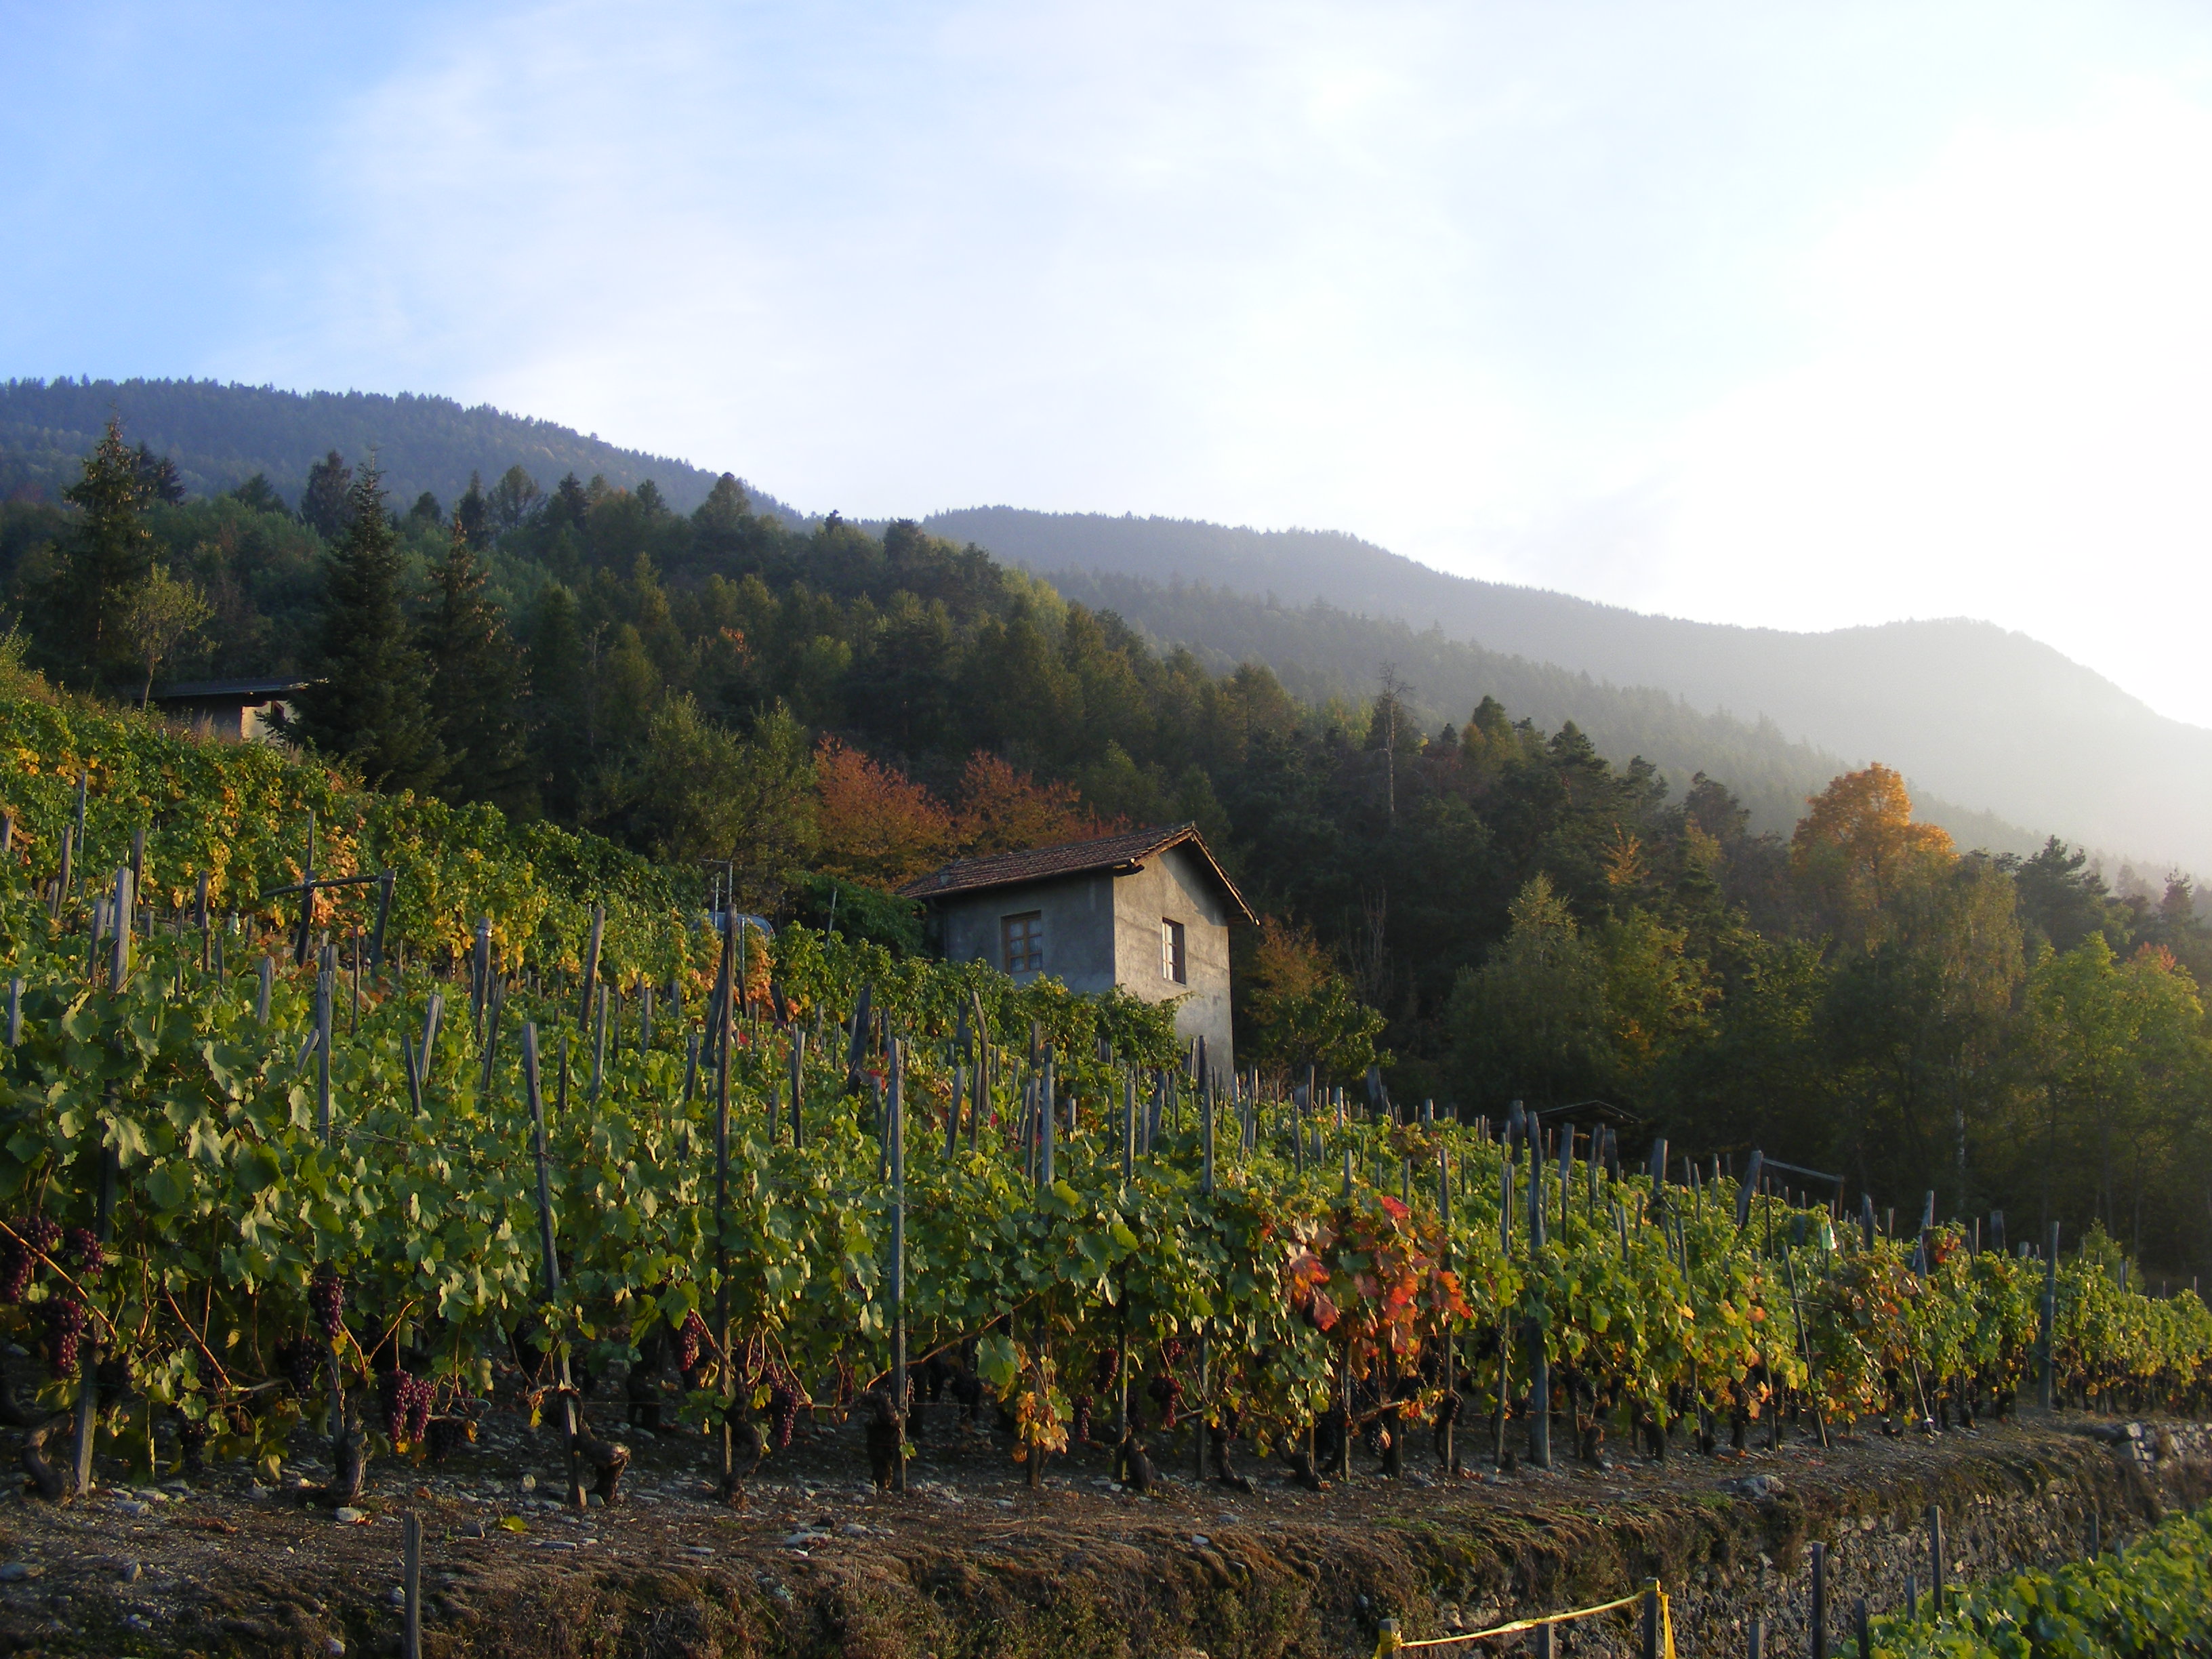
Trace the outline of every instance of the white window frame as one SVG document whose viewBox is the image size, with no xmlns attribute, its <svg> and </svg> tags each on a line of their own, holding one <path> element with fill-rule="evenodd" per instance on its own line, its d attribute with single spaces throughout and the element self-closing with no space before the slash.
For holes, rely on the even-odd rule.
<svg viewBox="0 0 2212 1659">
<path fill-rule="evenodd" d="M 1175 919 L 1164 917 L 1162 921 L 1163 977 L 1170 982 L 1180 985 L 1188 984 L 1188 938 L 1186 924 Z"/>
</svg>

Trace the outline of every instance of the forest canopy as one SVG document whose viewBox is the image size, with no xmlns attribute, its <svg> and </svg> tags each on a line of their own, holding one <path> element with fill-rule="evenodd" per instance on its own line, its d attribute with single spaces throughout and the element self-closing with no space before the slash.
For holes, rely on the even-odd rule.
<svg viewBox="0 0 2212 1659">
<path fill-rule="evenodd" d="M 2212 939 L 2186 878 L 2111 886 L 2080 851 L 2051 839 L 2033 854 L 1965 849 L 1916 816 L 1904 780 L 1880 764 L 1842 774 L 1809 800 L 1790 836 L 1759 833 L 1725 780 L 1610 762 L 1573 722 L 1545 731 L 1486 696 L 1449 724 L 1425 716 L 1391 672 L 1371 700 L 1299 698 L 1261 662 L 1212 667 L 987 555 L 900 521 L 876 533 L 836 517 L 800 525 L 724 474 L 687 514 L 654 486 L 506 466 L 446 499 L 391 495 L 374 456 L 327 452 L 295 495 L 258 476 L 219 495 L 191 495 L 157 456 L 112 427 L 80 465 L 67 499 L 0 507 L 0 570 L 23 659 L 74 695 L 139 702 L 151 681 L 258 675 L 312 678 L 289 736 L 369 783 L 595 832 L 720 884 L 750 908 L 824 920 L 919 949 L 919 918 L 892 890 L 946 858 L 1066 839 L 1123 824 L 1195 821 L 1265 921 L 1237 942 L 1240 1060 L 1358 1086 L 1373 1064 L 1393 1096 L 1467 1114 L 1595 1107 L 1698 1153 L 1758 1146 L 1915 1213 L 1931 1189 L 1941 1217 L 2005 1210 L 2014 1226 L 2097 1222 L 2154 1270 L 2179 1276 L 2212 1266 L 2212 1197 L 2193 1175 L 2212 1152 L 2212 1050 L 2198 988 L 2212 964 Z"/>
</svg>

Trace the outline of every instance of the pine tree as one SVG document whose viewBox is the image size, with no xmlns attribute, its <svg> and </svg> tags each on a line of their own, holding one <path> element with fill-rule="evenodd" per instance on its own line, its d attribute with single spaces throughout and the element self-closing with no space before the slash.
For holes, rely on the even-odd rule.
<svg viewBox="0 0 2212 1659">
<path fill-rule="evenodd" d="M 286 731 L 332 759 L 350 761 L 370 785 L 380 788 L 429 790 L 441 779 L 447 763 L 429 702 L 430 668 L 409 626 L 400 587 L 401 561 L 396 536 L 385 509 L 380 472 L 371 464 L 359 470 L 348 496 L 345 533 L 328 561 L 319 636 L 319 680 L 300 695 L 296 716 L 286 723 Z"/>
<path fill-rule="evenodd" d="M 121 614 L 129 597 L 145 580 L 153 564 L 153 539 L 142 518 L 150 494 L 136 453 L 124 443 L 119 419 L 111 418 L 79 481 L 64 491 L 65 498 L 82 510 L 82 519 L 62 550 L 51 600 L 69 625 L 57 636 L 76 641 L 76 666 L 95 684 L 123 652 Z"/>
<path fill-rule="evenodd" d="M 584 781 L 592 763 L 589 711 L 590 686 L 584 639 L 574 594 L 556 580 L 541 589 L 530 621 L 528 663 L 534 774 L 542 792 L 544 810 L 559 822 L 574 823 L 580 811 Z"/>
<path fill-rule="evenodd" d="M 332 449 L 323 461 L 312 464 L 300 505 L 300 517 L 331 543 L 336 543 L 347 527 L 355 481 L 352 469 L 345 465 L 337 451 Z"/>
<path fill-rule="evenodd" d="M 429 699 L 449 766 L 445 795 L 459 802 L 491 802 L 521 816 L 535 816 L 537 793 L 529 778 L 522 718 L 524 675 L 521 656 L 487 589 L 487 573 L 457 520 L 445 556 L 431 571 L 431 604 L 421 629 L 421 642 L 431 672 Z"/>
</svg>

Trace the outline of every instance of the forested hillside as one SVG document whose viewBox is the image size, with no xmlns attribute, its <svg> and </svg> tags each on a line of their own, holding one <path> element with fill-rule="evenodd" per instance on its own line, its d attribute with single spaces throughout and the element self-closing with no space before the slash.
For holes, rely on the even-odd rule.
<svg viewBox="0 0 2212 1659">
<path fill-rule="evenodd" d="M 1158 649 L 1185 648 L 1218 672 L 1247 660 L 1270 664 L 1293 694 L 1309 702 L 1364 701 L 1375 695 L 1383 672 L 1395 675 L 1401 698 L 1431 726 L 1492 695 L 1549 729 L 1573 721 L 1619 766 L 1640 755 L 1677 779 L 1702 770 L 1726 779 L 1759 830 L 1787 832 L 1808 799 L 1848 764 L 1840 756 L 1787 738 L 1771 720 L 1751 725 L 1726 714 L 1703 712 L 1677 694 L 1599 679 L 1590 674 L 1451 639 L 1435 623 L 1418 631 L 1411 623 L 1357 613 L 1323 599 L 1302 606 L 1254 599 L 1224 586 L 1064 570 L 1048 579 L 1064 596 L 1120 615 Z M 2032 852 L 2040 838 L 1996 817 L 1916 789 L 1917 810 L 1966 843 L 1997 851 Z"/>
<path fill-rule="evenodd" d="M 1987 817 L 1970 821 L 1978 839 L 2000 821 L 2057 831 L 2115 854 L 2189 869 L 2212 869 L 2212 732 L 2162 717 L 2099 675 L 2035 641 L 1986 623 L 1954 617 L 1808 634 L 1716 625 L 1644 614 L 1544 590 L 1448 575 L 1341 532 L 1262 532 L 1190 521 L 988 508 L 933 514 L 926 526 L 1061 582 L 1067 572 L 1139 578 L 1153 584 L 1199 581 L 1298 610 L 1318 599 L 1358 615 L 1397 622 L 1620 686 L 1662 688 L 1701 714 L 1722 713 L 1856 764 L 1881 757 L 1943 801 L 1946 821 L 1967 824 L 1950 804 Z M 1208 619 L 1237 625 L 1230 607 L 1216 605 Z M 1205 645 L 1193 628 L 1169 633 Z"/>
<path fill-rule="evenodd" d="M 1759 831 L 1727 780 L 1608 759 L 1591 734 L 1491 695 L 1425 714 L 1405 695 L 1306 700 L 1267 666 L 1156 649 L 1122 617 L 907 522 L 873 535 L 835 518 L 797 527 L 726 477 L 687 514 L 653 488 L 561 478 L 525 497 L 401 501 L 363 464 L 322 482 L 329 534 L 252 481 L 224 496 L 164 501 L 161 459 L 117 431 L 82 461 L 68 501 L 0 508 L 0 584 L 26 624 L 11 649 L 77 695 L 136 701 L 149 678 L 283 670 L 317 675 L 291 738 L 368 784 L 601 834 L 749 907 L 919 947 L 918 919 L 891 890 L 947 856 L 1058 841 L 1121 822 L 1198 821 L 1267 921 L 1238 944 L 1240 1059 L 1285 1075 L 1310 1065 L 1358 1090 L 1372 1061 L 1395 1094 L 1481 1112 L 1602 1100 L 1683 1146 L 1750 1148 L 1850 1176 L 1908 1206 L 1932 1188 L 1941 1212 L 2093 1218 L 2162 1269 L 2212 1263 L 2212 1222 L 2194 1172 L 2212 1152 L 2212 1046 L 2196 986 L 2212 968 L 2212 939 L 2187 882 L 2112 894 L 2072 848 L 1971 853 L 1916 814 L 1899 775 L 1875 766 L 1829 781 L 1788 836 Z"/>
<path fill-rule="evenodd" d="M 352 461 L 375 452 L 392 494 L 408 501 L 427 489 L 448 504 L 461 497 L 474 474 L 488 487 L 516 465 L 548 484 L 569 471 L 629 489 L 651 477 L 672 506 L 687 513 L 705 498 L 717 475 L 680 461 L 641 454 L 556 424 L 434 396 L 288 392 L 192 380 L 61 380 L 0 381 L 0 496 L 58 500 L 112 415 L 121 416 L 133 438 L 173 463 L 178 487 L 192 495 L 218 495 L 258 475 L 296 508 L 313 465 L 333 451 Z M 763 510 L 787 510 L 762 496 Z"/>
</svg>

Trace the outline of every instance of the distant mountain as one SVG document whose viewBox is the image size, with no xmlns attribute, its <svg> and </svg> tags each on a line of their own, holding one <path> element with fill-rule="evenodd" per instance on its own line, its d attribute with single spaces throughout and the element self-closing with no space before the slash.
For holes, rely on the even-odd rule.
<svg viewBox="0 0 2212 1659">
<path fill-rule="evenodd" d="M 1406 623 L 1505 655 L 1584 673 L 1606 685 L 1661 687 L 1702 714 L 1725 713 L 1856 765 L 1875 758 L 1898 768 L 1929 795 L 2154 866 L 2212 872 L 2212 732 L 2163 717 L 2110 682 L 2030 637 L 1969 619 L 1908 622 L 1811 635 L 1732 627 L 1645 615 L 1552 592 L 1448 575 L 1342 532 L 1255 531 L 1186 520 L 1040 513 L 999 507 L 936 514 L 926 522 L 936 533 L 978 544 L 1046 577 L 1099 573 L 1161 584 L 1197 580 L 1295 609 L 1321 600 L 1362 616 Z M 1170 611 L 1150 625 L 1163 636 L 1204 644 Z M 1351 689 L 1370 690 L 1374 671 L 1346 665 Z"/>
<path fill-rule="evenodd" d="M 684 462 L 623 448 L 559 425 L 433 396 L 291 392 L 209 381 L 132 380 L 120 382 L 63 380 L 0 381 L 0 497 L 30 491 L 52 496 L 74 478 L 112 412 L 122 416 L 126 436 L 173 459 L 190 493 L 222 494 L 258 472 L 295 503 L 312 465 L 334 448 L 351 465 L 374 452 L 393 502 L 404 507 L 427 489 L 449 507 L 477 471 L 489 488 L 509 466 L 520 464 L 548 491 L 568 472 L 628 489 L 650 478 L 672 507 L 687 513 L 704 500 L 719 475 Z M 755 495 L 756 508 L 798 516 L 773 498 Z"/>
</svg>

